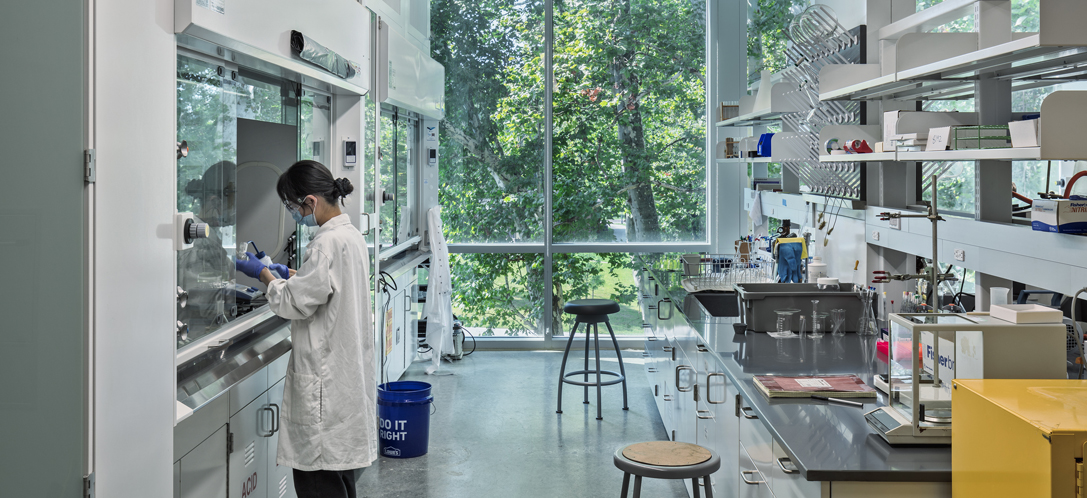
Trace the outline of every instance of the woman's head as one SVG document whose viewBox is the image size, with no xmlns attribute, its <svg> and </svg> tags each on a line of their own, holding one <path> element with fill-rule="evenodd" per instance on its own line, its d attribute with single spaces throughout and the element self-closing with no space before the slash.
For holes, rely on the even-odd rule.
<svg viewBox="0 0 1087 498">
<path fill-rule="evenodd" d="M 278 178 L 277 192 L 282 201 L 289 207 L 299 209 L 307 204 L 307 197 L 312 196 L 323 200 L 333 207 L 338 201 L 343 205 L 343 199 L 355 189 L 350 181 L 345 178 L 335 179 L 327 167 L 318 162 L 310 160 L 303 160 L 296 163 Z"/>
</svg>

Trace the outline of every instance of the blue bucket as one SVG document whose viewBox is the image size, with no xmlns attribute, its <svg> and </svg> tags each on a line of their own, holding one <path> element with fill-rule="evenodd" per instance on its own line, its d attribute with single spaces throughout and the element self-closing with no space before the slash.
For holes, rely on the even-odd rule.
<svg viewBox="0 0 1087 498">
<path fill-rule="evenodd" d="M 433 398 L 430 384 L 425 382 L 411 381 L 399 381 L 378 385 L 378 405 L 380 452 L 383 456 L 395 458 L 412 458 L 428 453 L 430 411 Z"/>
</svg>

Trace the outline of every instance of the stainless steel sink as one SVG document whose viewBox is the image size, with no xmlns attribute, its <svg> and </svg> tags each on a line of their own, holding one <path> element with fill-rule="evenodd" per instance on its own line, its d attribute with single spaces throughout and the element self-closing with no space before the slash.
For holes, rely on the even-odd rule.
<svg viewBox="0 0 1087 498">
<path fill-rule="evenodd" d="M 736 293 L 734 292 L 697 292 L 689 295 L 697 299 L 705 311 L 712 316 L 717 317 L 736 317 L 740 315 L 740 310 Z"/>
</svg>

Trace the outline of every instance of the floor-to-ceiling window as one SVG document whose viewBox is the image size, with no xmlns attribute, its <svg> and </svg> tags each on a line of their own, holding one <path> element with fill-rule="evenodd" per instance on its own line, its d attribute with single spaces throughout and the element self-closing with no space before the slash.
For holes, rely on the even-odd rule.
<svg viewBox="0 0 1087 498">
<path fill-rule="evenodd" d="M 624 310 L 611 320 L 618 334 L 641 334 L 631 253 L 659 243 L 661 252 L 707 242 L 706 145 L 706 3 L 687 0 L 434 0 L 432 7 L 432 54 L 446 69 L 446 116 L 441 127 L 441 198 L 446 234 L 453 253 L 454 311 L 471 330 L 492 336 L 561 335 L 571 324 L 561 316 L 561 306 L 568 300 L 591 297 L 616 299 Z"/>
</svg>

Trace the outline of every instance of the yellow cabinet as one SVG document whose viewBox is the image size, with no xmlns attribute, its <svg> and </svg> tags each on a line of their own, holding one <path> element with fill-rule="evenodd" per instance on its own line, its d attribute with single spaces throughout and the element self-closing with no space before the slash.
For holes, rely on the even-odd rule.
<svg viewBox="0 0 1087 498">
<path fill-rule="evenodd" d="M 955 411 L 952 434 L 953 495 L 957 498 L 974 497 L 1084 497 L 1082 481 L 1084 445 L 1087 440 L 1087 380 L 1033 380 L 979 379 L 975 380 L 955 380 L 952 394 Z"/>
</svg>

